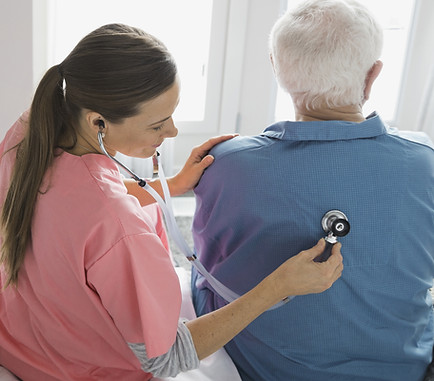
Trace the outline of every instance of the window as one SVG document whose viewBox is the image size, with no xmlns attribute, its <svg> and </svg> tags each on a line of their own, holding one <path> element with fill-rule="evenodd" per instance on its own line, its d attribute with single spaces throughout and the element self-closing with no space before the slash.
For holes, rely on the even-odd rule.
<svg viewBox="0 0 434 381">
<path fill-rule="evenodd" d="M 220 68 L 213 65 L 210 61 L 210 46 L 214 49 L 218 48 L 216 41 L 211 41 L 211 22 L 213 15 L 213 8 L 222 8 L 210 0 L 125 0 L 121 2 L 114 0 L 96 0 L 90 1 L 84 0 L 64 1 L 48 0 L 47 65 L 42 71 L 62 61 L 84 35 L 104 24 L 119 22 L 139 27 L 162 40 L 174 56 L 177 63 L 182 83 L 182 94 L 181 101 L 176 113 L 176 119 L 181 122 L 186 121 L 203 121 L 205 117 L 206 105 L 206 96 L 208 87 L 216 84 L 211 78 L 221 78 Z M 221 13 L 214 10 L 214 17 Z M 215 26 L 223 24 L 216 21 Z"/>
</svg>

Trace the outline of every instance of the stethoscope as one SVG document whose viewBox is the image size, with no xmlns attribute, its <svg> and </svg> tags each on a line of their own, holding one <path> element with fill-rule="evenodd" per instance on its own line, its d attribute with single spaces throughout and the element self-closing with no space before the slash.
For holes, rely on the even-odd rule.
<svg viewBox="0 0 434 381">
<path fill-rule="evenodd" d="M 157 201 L 164 215 L 167 228 L 171 237 L 181 251 L 202 276 L 206 279 L 215 292 L 229 303 L 239 298 L 239 295 L 224 285 L 211 274 L 206 269 L 201 263 L 186 242 L 176 222 L 173 211 L 170 193 L 167 182 L 161 162 L 160 155 L 157 151 L 158 174 L 163 191 L 164 201 L 161 197 L 144 179 L 140 177 L 128 167 L 106 151 L 103 141 L 105 135 L 103 131 L 105 127 L 103 120 L 98 121 L 100 129 L 97 136 L 100 148 L 105 155 L 116 163 L 132 176 L 131 177 Z M 319 262 L 326 261 L 331 254 L 331 248 L 337 241 L 337 237 L 341 237 L 349 233 L 350 227 L 348 220 L 344 213 L 337 210 L 331 210 L 324 215 L 322 219 L 322 224 L 323 230 L 328 234 L 325 238 L 326 246 L 322 254 L 318 256 L 315 260 Z M 275 309 L 286 303 L 294 297 L 288 296 L 280 302 L 271 307 L 269 310 Z"/>
<path fill-rule="evenodd" d="M 232 302 L 240 296 L 224 285 L 208 272 L 195 255 L 186 242 L 177 224 L 174 216 L 170 193 L 167 182 L 161 162 L 160 155 L 157 151 L 158 174 L 163 191 L 164 201 L 161 197 L 144 179 L 140 177 L 124 164 L 107 152 L 104 145 L 103 140 L 105 135 L 103 131 L 105 127 L 104 121 L 100 120 L 98 122 L 100 129 L 98 133 L 98 141 L 100 148 L 105 155 L 116 163 L 132 176 L 131 177 L 157 201 L 164 215 L 167 228 L 171 237 L 181 251 L 197 270 L 208 282 L 213 289 L 217 293 L 228 302 Z"/>
</svg>

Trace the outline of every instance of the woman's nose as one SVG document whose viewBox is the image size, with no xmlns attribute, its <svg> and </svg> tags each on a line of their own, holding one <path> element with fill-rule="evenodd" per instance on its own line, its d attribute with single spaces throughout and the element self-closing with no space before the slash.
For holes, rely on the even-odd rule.
<svg viewBox="0 0 434 381">
<path fill-rule="evenodd" d="M 178 132 L 178 130 L 175 125 L 172 119 L 170 119 L 170 123 L 167 124 L 167 128 L 165 130 L 165 137 L 173 137 L 177 136 Z"/>
</svg>

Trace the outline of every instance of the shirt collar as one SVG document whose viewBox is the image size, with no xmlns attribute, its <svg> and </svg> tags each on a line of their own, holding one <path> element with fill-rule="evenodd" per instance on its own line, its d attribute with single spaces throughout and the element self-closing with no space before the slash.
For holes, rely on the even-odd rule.
<svg viewBox="0 0 434 381">
<path fill-rule="evenodd" d="M 346 140 L 362 138 L 368 138 L 382 135 L 387 133 L 387 128 L 379 116 L 374 112 L 368 116 L 366 120 L 360 123 L 344 121 L 308 121 L 298 122 L 284 121 L 276 123 L 266 128 L 261 135 L 284 140 L 306 141 L 313 140 L 329 141 L 336 140 Z"/>
</svg>

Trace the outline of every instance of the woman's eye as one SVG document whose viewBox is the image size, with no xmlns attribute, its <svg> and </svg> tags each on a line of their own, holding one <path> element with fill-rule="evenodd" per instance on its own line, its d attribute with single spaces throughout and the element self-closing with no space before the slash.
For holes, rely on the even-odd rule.
<svg viewBox="0 0 434 381">
<path fill-rule="evenodd" d="M 154 127 L 153 130 L 158 131 L 162 129 L 164 125 L 165 124 L 161 124 L 161 125 Z"/>
</svg>

